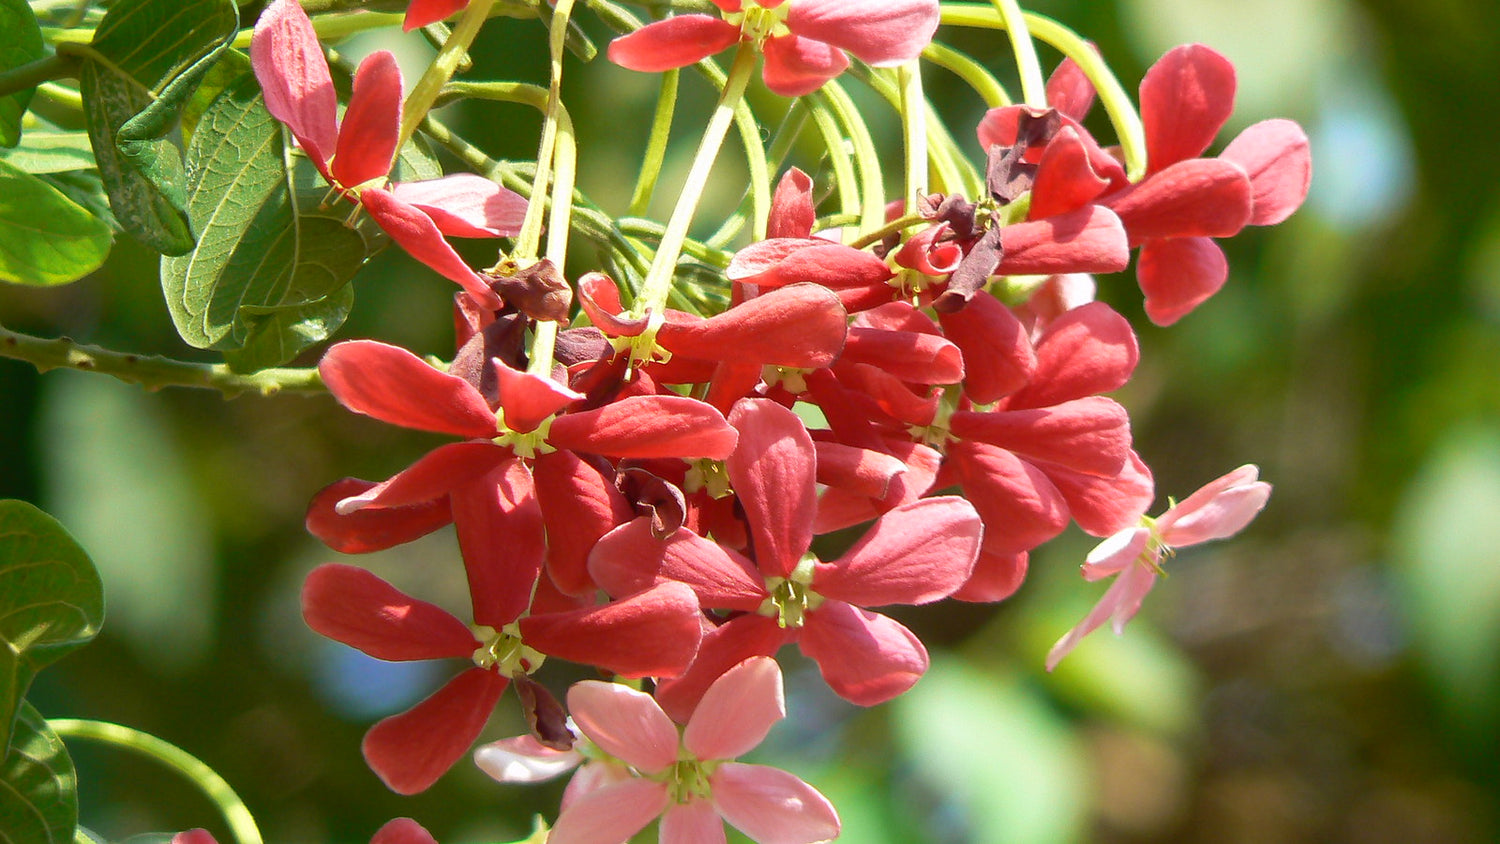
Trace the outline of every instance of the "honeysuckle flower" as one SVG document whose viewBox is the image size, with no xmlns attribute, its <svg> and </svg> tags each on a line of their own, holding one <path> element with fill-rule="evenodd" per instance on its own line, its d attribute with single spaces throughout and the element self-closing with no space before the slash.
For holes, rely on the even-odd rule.
<svg viewBox="0 0 1500 844">
<path fill-rule="evenodd" d="M 1163 563 L 1176 549 L 1232 536 L 1244 528 L 1265 507 L 1272 485 L 1258 480 L 1258 467 L 1247 464 L 1207 484 L 1154 519 L 1142 515 L 1138 526 L 1126 528 L 1109 537 L 1088 554 L 1081 570 L 1085 580 L 1093 581 L 1112 576 L 1117 578 L 1089 614 L 1054 645 L 1047 656 L 1046 667 L 1050 671 L 1089 634 L 1110 620 L 1117 635 L 1122 634 L 1125 624 L 1138 612 L 1143 600 L 1163 571 Z"/>
<path fill-rule="evenodd" d="M 841 823 L 832 805 L 814 787 L 779 769 L 733 761 L 759 744 L 786 712 L 781 672 L 774 660 L 756 656 L 736 664 L 714 682 L 679 736 L 679 729 L 651 696 L 615 683 L 583 681 L 569 689 L 567 701 L 585 752 L 560 755 L 522 739 L 494 743 L 475 753 L 479 766 L 503 782 L 532 782 L 562 773 L 588 758 L 571 783 L 548 841 L 552 844 L 590 844 L 625 841 L 660 815 L 661 844 L 697 844 L 724 840 L 724 821 L 760 844 L 810 844 L 838 837 Z"/>
<path fill-rule="evenodd" d="M 476 237 L 510 236 L 518 233 L 526 208 L 525 198 L 474 174 L 458 174 L 438 179 L 401 184 L 387 183 L 400 133 L 402 86 L 400 70 L 392 53 L 380 50 L 363 59 L 357 71 L 349 104 L 340 122 L 332 77 L 310 20 L 296 0 L 277 0 L 267 7 L 257 22 L 250 48 L 252 66 L 263 91 L 267 110 L 288 128 L 321 175 L 345 197 L 361 205 L 388 235 L 415 258 L 461 286 L 483 304 L 498 308 L 500 300 L 485 278 L 468 266 L 443 236 Z"/>
<path fill-rule="evenodd" d="M 411 818 L 397 818 L 383 825 L 370 840 L 370 844 L 437 844 L 436 839 L 422 826 Z M 204 829 L 192 829 L 177 834 L 171 839 L 170 844 L 218 844 L 213 835 Z"/>
<path fill-rule="evenodd" d="M 721 10 L 721 17 L 701 14 L 674 15 L 610 42 L 607 56 L 616 63 L 637 71 L 656 72 L 690 65 L 743 40 L 756 45 L 766 58 L 762 76 L 769 90 L 784 96 L 797 96 L 813 92 L 849 67 L 845 51 L 876 67 L 893 66 L 916 58 L 935 33 L 939 18 L 938 0 L 711 0 Z"/>
</svg>

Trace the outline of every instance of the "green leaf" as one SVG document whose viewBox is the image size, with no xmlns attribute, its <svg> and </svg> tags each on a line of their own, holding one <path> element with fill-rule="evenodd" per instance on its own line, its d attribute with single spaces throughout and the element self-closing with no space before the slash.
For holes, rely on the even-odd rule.
<svg viewBox="0 0 1500 844">
<path fill-rule="evenodd" d="M 116 216 L 126 231 L 163 254 L 182 254 L 192 248 L 193 238 L 185 211 L 186 177 L 178 148 L 167 138 L 194 90 L 232 40 L 238 28 L 238 11 L 232 0 L 125 0 L 111 7 L 97 29 L 91 47 L 97 57 L 84 61 L 79 78 L 92 145 Z"/>
<path fill-rule="evenodd" d="M 58 285 L 76 280 L 98 268 L 108 254 L 112 236 L 109 226 L 37 176 L 22 171 L 0 160 L 0 280 L 31 285 Z"/>
<path fill-rule="evenodd" d="M 37 21 L 26 0 L 0 0 L 0 71 L 12 70 L 43 58 L 45 53 L 42 35 Z M 0 147 L 14 147 L 21 136 L 21 122 L 35 89 L 31 88 L 0 97 Z"/>
<path fill-rule="evenodd" d="M 113 233 L 122 231 L 112 212 L 102 179 L 97 169 L 90 169 L 41 174 L 37 175 L 41 180 L 59 191 L 75 203 L 86 209 L 95 217 L 107 225 Z"/>
<path fill-rule="evenodd" d="M 0 159 L 23 171 L 35 174 L 47 174 L 92 169 L 96 166 L 88 136 L 86 132 L 44 131 L 32 131 L 25 134 L 18 146 L 11 150 L 0 152 Z"/>
<path fill-rule="evenodd" d="M 327 339 L 342 325 L 351 310 L 354 299 L 352 287 L 346 284 L 336 292 L 322 299 L 298 307 L 275 309 L 253 324 L 244 349 L 224 352 L 226 362 L 235 372 L 252 372 L 285 364 L 306 349 Z"/>
<path fill-rule="evenodd" d="M 29 844 L 73 844 L 78 821 L 77 779 L 72 761 L 63 743 L 34 708 L 22 701 L 9 748 L 0 767 L 0 840 Z"/>
<path fill-rule="evenodd" d="M 185 341 L 199 348 L 239 349 L 252 341 L 252 328 L 280 309 L 302 309 L 335 293 L 351 279 L 368 254 L 364 239 L 337 219 L 316 212 L 318 195 L 327 188 L 300 191 L 287 167 L 282 126 L 265 110 L 255 79 L 248 75 L 221 95 L 201 118 L 187 156 L 194 177 L 189 186 L 188 211 L 200 239 L 190 255 L 163 258 L 161 268 L 164 293 L 176 327 Z M 270 334 L 285 339 L 285 326 L 309 320 L 327 322 L 335 309 L 327 306 L 283 319 L 281 327 L 264 328 L 258 338 L 270 345 Z M 263 347 L 248 357 L 269 360 Z"/>
<path fill-rule="evenodd" d="M 199 121 L 215 99 L 225 90 L 235 84 L 245 75 L 253 72 L 249 58 L 245 53 L 233 49 L 222 52 L 183 107 L 181 119 L 181 128 L 184 144 L 188 145 Z"/>
<path fill-rule="evenodd" d="M 94 638 L 103 620 L 103 595 L 101 579 L 88 555 L 56 520 L 31 504 L 16 500 L 0 500 L 0 642 L 6 646 L 0 649 L 0 747 L 7 746 L 16 709 L 37 672 Z"/>
</svg>

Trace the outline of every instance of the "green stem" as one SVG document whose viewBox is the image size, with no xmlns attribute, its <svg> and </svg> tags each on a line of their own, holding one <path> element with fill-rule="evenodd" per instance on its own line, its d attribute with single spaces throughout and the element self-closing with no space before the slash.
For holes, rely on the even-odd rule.
<svg viewBox="0 0 1500 844">
<path fill-rule="evenodd" d="M 926 100 L 924 95 L 920 61 L 914 60 L 901 66 L 897 71 L 901 84 L 901 101 L 900 110 L 904 137 L 906 171 L 905 193 L 906 209 L 914 211 L 916 200 L 927 191 L 929 159 L 925 119 Z"/>
<path fill-rule="evenodd" d="M 1077 63 L 1093 84 L 1119 140 L 1128 175 L 1132 181 L 1137 181 L 1144 175 L 1147 164 L 1143 125 L 1129 95 L 1098 53 L 1077 33 L 1050 18 L 1034 13 L 1025 13 L 1024 18 L 1030 34 L 1054 47 Z M 992 6 L 975 3 L 944 3 L 941 7 L 941 24 L 1003 30 L 1007 27 Z"/>
<path fill-rule="evenodd" d="M 48 724 L 59 736 L 93 741 L 126 749 L 151 758 L 181 773 L 192 782 L 218 807 L 239 844 L 263 844 L 262 836 L 248 808 L 225 780 L 209 766 L 180 748 L 152 735 L 119 724 L 79 719 L 49 719 Z"/>
<path fill-rule="evenodd" d="M 404 15 L 378 12 L 360 12 L 355 14 L 341 14 L 319 15 L 312 18 L 313 29 L 321 42 L 336 42 L 353 35 L 372 30 L 400 26 Z M 253 34 L 253 27 L 248 27 L 240 30 L 232 43 L 233 48 L 243 50 L 249 47 Z"/>
<path fill-rule="evenodd" d="M 833 169 L 835 186 L 839 199 L 840 213 L 858 217 L 861 211 L 858 193 L 858 183 L 853 165 L 845 146 L 846 141 L 822 95 L 813 95 L 802 100 L 809 103 L 809 113 L 817 129 L 821 135 Z"/>
<path fill-rule="evenodd" d="M 922 58 L 956 75 L 977 93 L 989 109 L 1011 105 L 1012 99 L 1009 94 L 988 69 L 969 56 L 943 44 L 933 42 L 923 49 Z"/>
<path fill-rule="evenodd" d="M 677 99 L 680 76 L 680 69 L 671 69 L 662 74 L 658 99 L 647 143 L 638 177 L 627 212 L 629 216 L 643 216 L 647 213 L 655 186 L 661 174 Z"/>
<path fill-rule="evenodd" d="M 216 390 L 230 398 L 249 392 L 268 397 L 279 393 L 320 394 L 326 392 L 316 369 L 288 368 L 267 369 L 251 374 L 234 373 L 225 365 L 186 362 L 153 355 L 147 356 L 120 352 L 78 343 L 68 338 L 46 339 L 11 331 L 0 325 L 0 356 L 29 362 L 42 372 L 56 368 L 67 368 L 110 375 L 128 383 L 138 384 L 151 391 L 165 387 L 192 387 Z"/>
<path fill-rule="evenodd" d="M 926 218 L 916 213 L 910 213 L 875 229 L 865 232 L 848 244 L 852 248 L 861 249 L 879 242 L 889 235 L 897 233 L 907 228 L 927 222 Z"/>
<path fill-rule="evenodd" d="M 1045 82 L 1023 11 L 1016 0 L 993 0 L 993 5 L 1000 15 L 1010 40 L 1021 80 L 1023 97 L 1026 104 L 1040 108 L 1047 107 Z"/>
<path fill-rule="evenodd" d="M 405 100 L 397 149 L 404 145 L 430 110 L 439 95 L 466 57 L 468 50 L 487 18 L 496 0 L 470 0 L 459 21 L 452 31 L 450 36 Z"/>
<path fill-rule="evenodd" d="M 62 78 L 75 78 L 79 62 L 75 56 L 58 53 L 52 55 L 0 73 L 0 97 L 34 88 L 45 82 Z"/>
<path fill-rule="evenodd" d="M 549 24 L 550 82 L 533 197 L 528 209 L 528 218 L 533 208 L 540 209 L 546 196 L 550 196 L 551 204 L 546 258 L 562 271 L 566 263 L 572 195 L 576 178 L 576 145 L 571 118 L 561 102 L 562 57 L 573 0 L 558 0 Z M 539 320 L 535 328 L 528 367 L 530 373 L 546 377 L 551 376 L 558 324 L 550 320 Z M 547 176 L 543 162 L 555 163 L 556 175 L 550 194 L 546 194 Z"/>
<path fill-rule="evenodd" d="M 659 316 L 671 289 L 674 270 L 690 225 L 698 207 L 712 167 L 755 67 L 757 54 L 753 48 L 743 45 L 738 48 L 718 103 L 706 126 L 686 180 L 665 230 L 644 283 L 636 309 L 638 313 L 650 312 Z"/>
<path fill-rule="evenodd" d="M 837 81 L 833 80 L 824 85 L 818 94 L 826 99 L 850 139 L 860 176 L 860 211 L 863 229 L 876 228 L 884 223 L 885 194 L 884 179 L 878 154 L 868 128 L 848 94 Z"/>
</svg>

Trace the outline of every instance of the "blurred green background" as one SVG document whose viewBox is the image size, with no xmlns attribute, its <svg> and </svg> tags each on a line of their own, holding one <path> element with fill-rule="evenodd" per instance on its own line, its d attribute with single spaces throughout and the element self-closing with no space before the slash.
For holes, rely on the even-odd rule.
<svg viewBox="0 0 1500 844">
<path fill-rule="evenodd" d="M 859 711 L 833 698 L 806 665 L 788 658 L 791 715 L 756 757 L 801 773 L 836 801 L 850 842 L 1472 842 L 1500 840 L 1500 285 L 1500 209 L 1493 160 L 1500 75 L 1500 6 L 1486 0 L 1236 0 L 1056 0 L 1033 4 L 1095 40 L 1123 79 L 1133 80 L 1170 45 L 1201 40 L 1230 56 L 1241 71 L 1238 109 L 1220 144 L 1251 121 L 1295 117 L 1312 135 L 1315 175 L 1310 201 L 1289 223 L 1228 241 L 1232 278 L 1223 292 L 1170 331 L 1146 325 L 1131 276 L 1101 279 L 1101 294 L 1141 325 L 1142 368 L 1122 394 L 1164 501 L 1248 461 L 1277 487 L 1266 513 L 1238 540 L 1180 554 L 1123 639 L 1097 633 L 1049 677 L 1041 656 L 1103 590 L 1075 576 L 1091 540 L 1072 531 L 1034 556 L 1029 582 L 999 607 L 946 604 L 898 613 L 933 649 L 933 670 L 912 693 L 881 709 Z M 419 798 L 390 795 L 360 760 L 358 740 L 370 722 L 413 703 L 455 669 L 447 665 L 381 665 L 311 634 L 300 621 L 296 591 L 311 566 L 338 558 L 301 531 L 304 504 L 320 486 L 345 475 L 382 479 L 440 440 L 356 418 L 325 398 L 234 399 L 190 391 L 145 392 L 109 379 L 0 360 L 0 495 L 38 503 L 70 528 L 103 569 L 109 617 L 99 640 L 41 676 L 31 698 L 45 715 L 115 720 L 162 736 L 207 760 L 245 796 L 270 842 L 362 842 L 388 817 L 412 815 L 446 842 L 513 840 L 528 832 L 533 811 L 553 816 L 560 787 L 500 787 L 465 762 Z M 61 290 L 0 288 L 0 321 L 17 330 L 190 359 L 206 359 L 177 340 L 161 300 L 152 253 L 121 239 L 102 272 Z M 570 62 L 565 90 L 581 131 L 581 187 L 610 211 L 625 207 L 656 84 L 644 75 Z M 148 762 L 77 744 L 84 824 L 109 836 L 222 824 L 191 787 Z M 391 249 L 362 271 L 345 337 L 374 336 L 438 356 L 451 353 L 450 287 Z M 460 610 L 466 601 L 451 533 L 357 561 L 416 594 Z M 495 20 L 475 48 L 476 77 L 542 78 L 541 29 L 532 22 Z M 537 119 L 519 108 L 482 105 L 448 116 L 495 156 L 525 158 L 534 150 Z M 928 83 L 969 152 L 980 103 L 934 69 Z M 1002 35 L 941 33 L 1009 76 Z M 350 54 L 401 44 L 410 79 L 424 59 L 412 40 L 387 35 L 343 47 Z M 682 118 L 703 113 L 711 99 L 702 81 L 685 75 Z M 493 738 L 522 729 L 509 697 L 490 725 Z M 669 184 L 691 150 L 691 132 L 679 132 Z M 739 194 L 730 154 L 719 208 Z M 558 689 L 574 675 L 543 673 Z"/>
</svg>

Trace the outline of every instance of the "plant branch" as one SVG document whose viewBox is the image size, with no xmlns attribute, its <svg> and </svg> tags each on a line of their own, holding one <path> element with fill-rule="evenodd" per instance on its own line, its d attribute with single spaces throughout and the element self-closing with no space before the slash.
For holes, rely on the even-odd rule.
<svg viewBox="0 0 1500 844">
<path fill-rule="evenodd" d="M 74 78 L 80 63 L 76 57 L 63 53 L 58 53 L 0 73 L 0 97 L 37 87 L 41 83 L 63 78 Z"/>
</svg>

